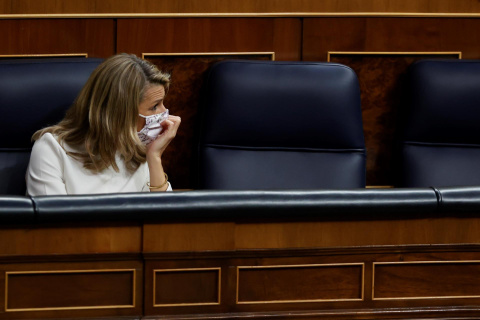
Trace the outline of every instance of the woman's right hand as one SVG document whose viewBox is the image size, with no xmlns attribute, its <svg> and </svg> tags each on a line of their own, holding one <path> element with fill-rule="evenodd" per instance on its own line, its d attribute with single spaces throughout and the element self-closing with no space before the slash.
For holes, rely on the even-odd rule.
<svg viewBox="0 0 480 320">
<path fill-rule="evenodd" d="M 170 143 L 175 137 L 178 129 L 181 123 L 181 118 L 173 115 L 169 115 L 168 119 L 161 123 L 163 130 L 161 134 L 152 142 L 147 146 L 147 162 L 149 158 L 153 159 L 157 158 L 161 158 L 162 154 Z"/>
</svg>

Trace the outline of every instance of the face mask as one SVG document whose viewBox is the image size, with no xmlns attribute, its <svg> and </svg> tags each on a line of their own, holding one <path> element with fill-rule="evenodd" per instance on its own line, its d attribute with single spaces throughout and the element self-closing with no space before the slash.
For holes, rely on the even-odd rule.
<svg viewBox="0 0 480 320">
<path fill-rule="evenodd" d="M 161 123 L 167 119 L 169 115 L 169 109 L 162 113 L 149 116 L 144 116 L 140 114 L 138 115 L 146 119 L 145 126 L 137 133 L 140 139 L 143 144 L 147 145 L 154 141 L 163 130 Z"/>
</svg>

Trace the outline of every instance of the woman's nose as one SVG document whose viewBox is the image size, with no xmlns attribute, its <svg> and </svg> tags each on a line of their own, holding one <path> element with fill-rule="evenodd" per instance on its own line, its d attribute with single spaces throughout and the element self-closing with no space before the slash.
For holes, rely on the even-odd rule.
<svg viewBox="0 0 480 320">
<path fill-rule="evenodd" d="M 167 110 L 166 106 L 162 105 L 161 107 L 157 108 L 157 110 L 156 114 L 159 114 L 165 112 Z"/>
</svg>

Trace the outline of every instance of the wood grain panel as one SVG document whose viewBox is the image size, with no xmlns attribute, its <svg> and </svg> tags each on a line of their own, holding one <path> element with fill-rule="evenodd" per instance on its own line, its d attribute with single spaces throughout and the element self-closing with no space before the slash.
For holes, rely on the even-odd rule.
<svg viewBox="0 0 480 320">
<path fill-rule="evenodd" d="M 378 54 L 344 53 L 330 53 L 330 61 L 347 65 L 355 71 L 359 79 L 361 95 L 362 114 L 365 140 L 367 152 L 367 185 L 394 185 L 396 181 L 396 172 L 398 168 L 396 164 L 397 144 L 399 140 L 399 118 L 405 105 L 406 84 L 405 79 L 408 66 L 414 62 L 423 59 L 458 59 L 460 54 L 408 53 L 395 54 L 391 53 Z"/>
<path fill-rule="evenodd" d="M 220 268 L 199 268 L 195 269 L 160 269 L 154 270 L 154 307 L 180 306 L 193 305 L 215 305 L 220 304 L 221 273 Z"/>
<path fill-rule="evenodd" d="M 4 55 L 27 54 L 57 54 L 80 53 L 88 53 L 88 57 L 101 57 L 105 58 L 113 54 L 115 50 L 115 24 L 113 19 L 28 19 L 22 20 L 0 20 L 0 37 L 2 40 L 0 44 L 0 54 Z"/>
<path fill-rule="evenodd" d="M 463 262 L 450 261 L 452 262 L 422 262 L 394 263 L 386 264 L 378 263 L 374 264 L 374 286 L 373 299 L 379 300 L 400 299 L 427 299 L 450 298 L 480 298 L 480 261 Z"/>
<path fill-rule="evenodd" d="M 211 318 L 231 319 L 240 315 L 255 319 L 263 319 L 267 313 L 283 319 L 420 319 L 427 315 L 434 318 L 445 318 L 449 315 L 456 316 L 477 310 L 479 300 L 465 299 L 394 300 L 382 301 L 372 301 L 372 262 L 381 261 L 391 262 L 419 260 L 436 260 L 475 259 L 478 255 L 478 246 L 437 246 L 426 245 L 407 247 L 394 246 L 376 247 L 371 246 L 342 248 L 324 248 L 265 250 L 235 250 L 224 252 L 203 251 L 178 253 L 164 253 L 146 255 L 145 274 L 145 315 L 152 319 L 160 316 L 173 318 L 177 315 L 182 318 Z M 153 307 L 153 270 L 201 268 L 222 267 L 221 305 L 181 305 Z M 237 269 L 239 265 L 241 273 L 251 271 L 255 274 L 248 278 L 251 288 L 240 285 L 240 290 L 252 300 L 237 300 Z M 351 274 L 359 274 L 363 263 L 365 264 L 364 299 L 357 299 L 359 295 L 353 296 L 353 289 L 359 280 Z M 352 273 L 339 269 L 342 265 L 351 266 Z M 328 299 L 343 292 L 345 295 L 340 300 Z M 275 269 L 281 273 L 270 273 L 261 269 Z M 271 297 L 294 299 L 290 300 L 270 300 Z M 178 286 L 172 290 L 185 291 L 183 287 Z M 315 299 L 322 294 L 326 299 Z M 322 274 L 328 278 L 321 282 Z M 315 271 L 323 266 L 328 269 Z M 346 296 L 355 298 L 342 300 Z M 201 290 L 199 286 L 191 291 Z M 334 287 L 335 278 L 338 285 Z M 280 274 L 281 279 L 276 278 Z"/>
<path fill-rule="evenodd" d="M 430 243 L 441 244 L 479 244 L 480 220 L 473 218 L 452 218 L 399 219 L 381 220 L 321 221 L 253 223 L 193 223 L 147 224 L 144 228 L 144 252 L 148 253 L 163 252 L 180 252 L 214 250 L 235 250 L 290 248 L 308 248 L 362 246 L 389 245 L 418 245 Z"/>
<path fill-rule="evenodd" d="M 275 60 L 300 60 L 301 44 L 301 20 L 292 18 L 271 19 L 263 18 L 217 18 L 211 19 L 193 18 L 191 19 L 119 19 L 117 23 L 117 52 L 129 52 L 140 56 L 145 52 L 164 53 L 215 52 L 275 52 Z"/>
<path fill-rule="evenodd" d="M 79 270 L 75 271 L 53 271 L 43 272 L 39 271 L 21 272 L 6 272 L 6 312 L 25 311 L 74 309 L 117 308 L 134 307 L 135 299 L 135 270 Z"/>
<path fill-rule="evenodd" d="M 141 242 L 142 233 L 141 226 L 122 226 L 74 227 L 70 226 L 60 227 L 44 227 L 40 228 L 32 227 L 4 229 L 0 233 L 0 255 L 33 255 L 56 254 L 75 254 L 98 253 L 132 253 L 141 252 L 142 240 Z"/>
<path fill-rule="evenodd" d="M 462 59 L 480 59 L 479 45 L 480 41 L 480 19 L 426 18 L 422 19 L 418 18 L 305 18 L 304 23 L 303 36 L 303 60 L 326 60 L 328 51 L 339 51 L 422 52 L 462 52 Z"/>
<path fill-rule="evenodd" d="M 129 316 L 131 317 L 141 315 L 143 307 L 143 265 L 141 261 L 125 259 L 121 260 L 102 261 L 98 257 L 93 262 L 91 258 L 77 256 L 69 261 L 59 262 L 42 262 L 29 259 L 30 262 L 0 264 L 0 319 L 26 319 L 95 318 L 112 317 L 116 319 Z M 6 311 L 6 302 L 10 311 Z M 53 261 L 55 256 L 50 256 Z M 24 311 L 16 311 L 20 308 Z M 108 260 L 108 256 L 103 257 Z M 121 306 L 116 304 L 121 302 Z"/>
<path fill-rule="evenodd" d="M 323 221 L 279 223 L 261 223 L 237 224 L 235 230 L 235 245 L 237 249 L 272 248 L 293 248 L 355 246 L 386 245 L 408 245 L 432 243 L 441 244 L 460 244 L 464 243 L 479 244 L 480 222 L 474 218 L 442 218 L 432 219 L 427 218 L 423 219 L 404 219 L 356 221 Z"/>
<path fill-rule="evenodd" d="M 230 0 L 165 0 L 161 1 L 149 0 L 130 1 L 126 0 L 85 0 L 69 1 L 41 0 L 3 0 L 0 7 L 3 14 L 48 13 L 173 13 L 203 13 L 208 12 L 212 13 L 261 12 L 480 12 L 480 5 L 477 1 L 465 0 L 405 0 L 401 1 L 391 0 L 380 1 L 374 0 L 299 0 L 294 1 L 288 0 L 244 0 L 240 1 Z"/>
<path fill-rule="evenodd" d="M 354 300 L 363 300 L 363 265 L 359 264 L 357 265 L 313 265 L 289 266 L 238 267 L 237 304 L 247 304 L 305 302 L 339 301 Z"/>
<path fill-rule="evenodd" d="M 161 252 L 184 251 L 224 250 L 230 250 L 234 248 L 234 242 L 235 226 L 233 222 L 221 222 L 203 223 L 199 222 L 197 223 L 184 223 L 148 224 L 144 225 L 143 240 L 143 248 L 144 252 Z"/>
</svg>

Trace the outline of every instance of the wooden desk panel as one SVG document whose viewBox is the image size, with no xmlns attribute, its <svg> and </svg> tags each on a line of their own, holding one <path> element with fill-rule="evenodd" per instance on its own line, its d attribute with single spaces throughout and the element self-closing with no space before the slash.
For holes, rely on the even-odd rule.
<svg viewBox="0 0 480 320">
<path fill-rule="evenodd" d="M 63 226 L 30 226 L 3 228 L 0 233 L 0 259 L 4 257 L 13 256 L 52 255 L 68 255 L 112 253 L 140 253 L 142 246 L 142 226 L 138 225 L 115 225 L 115 223 L 108 225 L 97 223 L 97 225 L 81 225 L 75 226 L 67 224 Z"/>
<path fill-rule="evenodd" d="M 115 24 L 113 19 L 34 19 L 0 20 L 0 37 L 2 41 L 0 45 L 0 55 L 43 54 L 54 54 L 87 53 L 88 57 L 107 58 L 115 53 Z"/>
<path fill-rule="evenodd" d="M 10 263 L 0 264 L 0 315 L 0 319 L 41 319 L 71 317 L 82 317 L 89 318 L 106 317 L 112 319 L 118 319 L 118 317 L 138 317 L 142 315 L 143 301 L 143 262 L 133 260 L 103 261 L 91 262 L 85 257 L 85 261 L 69 262 L 44 262 Z"/>
<path fill-rule="evenodd" d="M 302 221 L 243 221 L 232 218 L 228 221 L 157 223 L 130 225 L 114 223 L 71 225 L 41 225 L 12 228 L 3 226 L 0 235 L 0 288 L 6 288 L 0 298 L 0 319 L 28 319 L 74 317 L 115 319 L 122 316 L 132 320 L 144 316 L 150 319 L 169 316 L 185 319 L 228 318 L 239 316 L 261 319 L 267 314 L 284 319 L 354 319 L 448 317 L 474 317 L 480 313 L 480 298 L 477 281 L 480 252 L 480 220 L 477 216 L 437 217 L 358 220 L 327 220 L 313 219 Z"/>
</svg>

